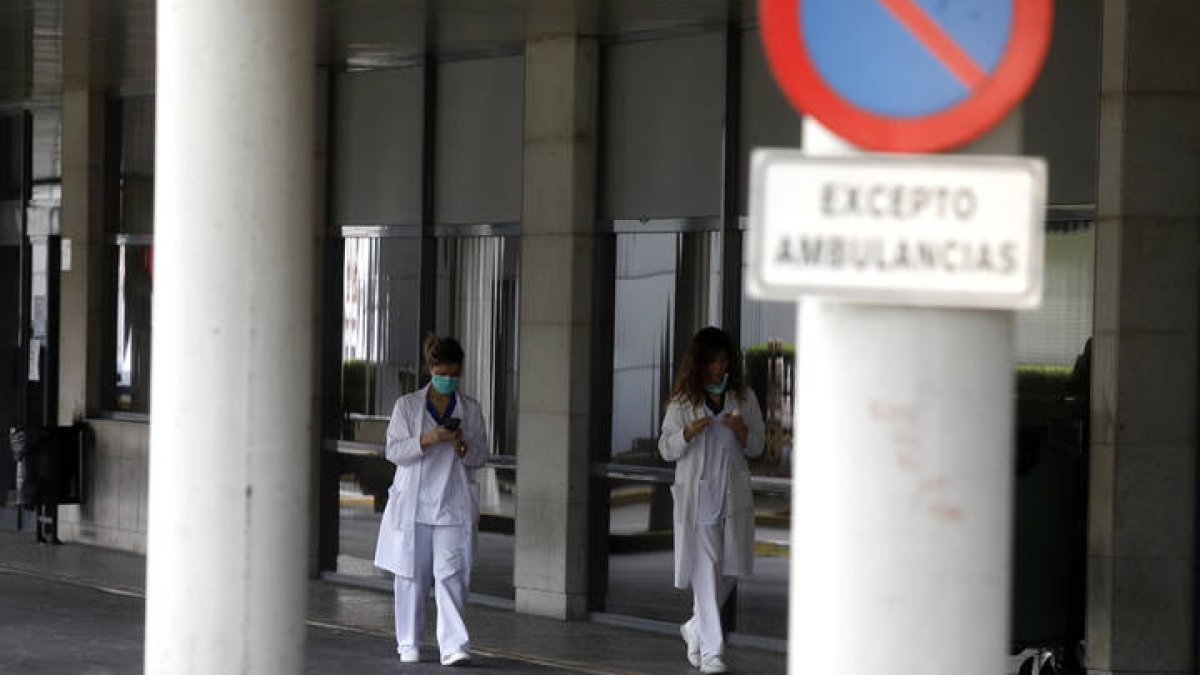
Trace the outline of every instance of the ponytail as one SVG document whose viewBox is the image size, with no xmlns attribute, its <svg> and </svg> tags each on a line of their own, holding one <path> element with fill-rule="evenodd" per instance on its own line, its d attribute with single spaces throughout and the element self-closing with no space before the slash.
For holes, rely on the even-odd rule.
<svg viewBox="0 0 1200 675">
<path fill-rule="evenodd" d="M 428 367 L 440 365 L 457 364 L 461 365 L 464 360 L 464 353 L 460 344 L 455 338 L 447 336 L 440 336 L 430 331 L 424 339 L 422 347 L 423 356 Z"/>
</svg>

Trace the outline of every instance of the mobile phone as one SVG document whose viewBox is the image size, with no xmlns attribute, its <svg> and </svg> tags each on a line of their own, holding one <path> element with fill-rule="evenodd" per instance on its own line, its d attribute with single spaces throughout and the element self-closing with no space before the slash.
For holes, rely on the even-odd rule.
<svg viewBox="0 0 1200 675">
<path fill-rule="evenodd" d="M 445 428 L 450 431 L 455 431 L 460 427 L 461 423 L 461 418 L 449 418 L 441 425 Z"/>
</svg>

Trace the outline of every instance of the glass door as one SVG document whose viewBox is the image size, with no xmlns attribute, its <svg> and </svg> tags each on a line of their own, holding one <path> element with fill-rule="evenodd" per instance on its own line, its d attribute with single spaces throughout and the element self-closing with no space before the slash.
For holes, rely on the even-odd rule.
<svg viewBox="0 0 1200 675">
<path fill-rule="evenodd" d="M 2 439 L 0 453 L 0 528 L 8 529 L 16 526 L 15 510 L 8 506 L 15 501 L 15 463 L 7 441 L 9 428 L 23 423 L 24 381 L 26 370 L 22 355 L 23 237 L 22 209 L 23 203 L 22 179 L 23 151 L 23 117 L 19 115 L 0 116 L 0 432 Z"/>
<path fill-rule="evenodd" d="M 379 523 L 396 467 L 378 455 L 386 439 L 386 431 L 392 407 L 398 397 L 416 389 L 420 384 L 421 365 L 419 320 L 420 312 L 420 238 L 406 228 L 377 228 L 369 232 L 354 232 L 343 238 L 341 352 L 341 436 L 338 445 L 338 530 L 337 573 L 360 577 L 387 578 L 372 564 Z"/>
</svg>

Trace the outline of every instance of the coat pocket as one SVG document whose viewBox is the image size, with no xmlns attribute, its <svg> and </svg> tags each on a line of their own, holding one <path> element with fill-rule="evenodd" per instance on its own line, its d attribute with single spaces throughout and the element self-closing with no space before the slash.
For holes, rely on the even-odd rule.
<svg viewBox="0 0 1200 675">
<path fill-rule="evenodd" d="M 383 521 L 390 529 L 399 530 L 405 527 L 402 504 L 403 500 L 403 491 L 393 485 L 388 488 L 388 502 L 386 506 Z"/>
<path fill-rule="evenodd" d="M 473 480 L 468 480 L 468 491 L 470 502 L 471 513 L 468 522 L 478 525 L 480 510 L 480 487 L 479 483 Z"/>
<path fill-rule="evenodd" d="M 700 479 L 697 486 L 697 523 L 703 525 L 711 525 L 720 522 L 724 511 L 725 503 L 724 485 L 717 481 Z"/>
<path fill-rule="evenodd" d="M 754 507 L 753 496 L 750 484 L 750 474 L 747 470 L 735 471 L 731 476 L 732 480 L 729 489 L 729 515 L 742 514 L 753 511 Z"/>
</svg>

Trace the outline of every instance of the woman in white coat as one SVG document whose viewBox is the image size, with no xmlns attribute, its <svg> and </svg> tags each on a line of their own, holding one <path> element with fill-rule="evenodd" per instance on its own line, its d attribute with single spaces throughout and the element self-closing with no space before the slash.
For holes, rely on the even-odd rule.
<svg viewBox="0 0 1200 675">
<path fill-rule="evenodd" d="M 680 627 L 690 663 L 705 673 L 725 673 L 724 639 L 719 613 L 739 577 L 750 574 L 753 566 L 754 514 L 747 459 L 761 455 L 765 436 L 761 410 L 754 393 L 743 381 L 740 357 L 729 335 L 716 327 L 700 329 L 684 357 L 663 423 L 658 449 L 665 460 L 677 462 L 675 482 L 672 488 L 674 503 L 675 587 L 693 589 L 693 616 Z"/>
<path fill-rule="evenodd" d="M 485 424 L 478 401 L 457 391 L 465 354 L 456 339 L 431 335 L 424 342 L 424 355 L 431 377 L 430 385 L 397 399 L 388 425 L 385 457 L 397 467 L 380 527 L 374 565 L 394 573 L 395 626 L 398 652 L 403 662 L 419 662 L 428 587 L 434 585 L 437 611 L 437 638 L 443 665 L 459 665 L 470 661 L 469 638 L 463 616 L 473 557 L 478 511 L 478 487 L 469 470 L 482 465 L 488 453 Z"/>
</svg>

